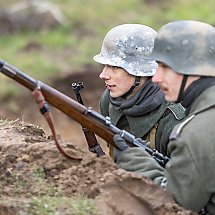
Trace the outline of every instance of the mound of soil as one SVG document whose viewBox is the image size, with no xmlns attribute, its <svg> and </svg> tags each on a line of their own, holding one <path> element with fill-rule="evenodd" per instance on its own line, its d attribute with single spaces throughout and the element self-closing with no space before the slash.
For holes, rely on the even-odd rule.
<svg viewBox="0 0 215 215">
<path fill-rule="evenodd" d="M 35 125 L 20 121 L 0 121 L 0 137 L 1 141 L 0 148 L 0 190 L 1 194 L 0 209 L 0 215 L 31 214 L 44 214 L 34 212 L 35 202 L 48 197 L 56 198 L 60 197 L 62 201 L 55 211 L 49 214 L 73 215 L 78 214 L 67 203 L 63 201 L 64 198 L 71 199 L 77 196 L 83 196 L 87 198 L 95 205 L 96 211 L 94 214 L 111 215 L 125 215 L 154 214 L 163 215 L 168 214 L 178 214 L 182 215 L 189 214 L 195 214 L 178 206 L 174 201 L 171 195 L 148 179 L 123 170 L 118 168 L 108 156 L 97 157 L 93 154 L 80 148 L 71 142 L 60 139 L 60 143 L 74 159 L 67 159 L 59 152 L 51 137 L 47 136 L 43 129 Z M 46 201 L 42 203 L 46 206 Z"/>
</svg>

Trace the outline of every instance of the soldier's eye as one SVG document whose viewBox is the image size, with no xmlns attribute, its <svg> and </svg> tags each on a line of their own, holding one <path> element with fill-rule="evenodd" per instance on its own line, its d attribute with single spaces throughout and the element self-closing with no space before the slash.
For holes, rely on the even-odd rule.
<svg viewBox="0 0 215 215">
<path fill-rule="evenodd" d="M 116 66 L 112 66 L 113 69 L 119 69 L 121 67 Z"/>
<path fill-rule="evenodd" d="M 159 67 L 165 68 L 169 68 L 166 64 L 158 62 Z"/>
</svg>

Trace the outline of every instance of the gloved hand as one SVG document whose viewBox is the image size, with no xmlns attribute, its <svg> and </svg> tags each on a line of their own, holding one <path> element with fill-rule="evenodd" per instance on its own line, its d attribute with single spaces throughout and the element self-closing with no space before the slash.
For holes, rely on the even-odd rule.
<svg viewBox="0 0 215 215">
<path fill-rule="evenodd" d="M 115 134 L 113 138 L 114 144 L 115 142 L 114 153 L 114 158 L 115 162 L 117 161 L 120 154 L 120 153 L 129 148 L 129 147 L 124 139 L 119 136 L 121 135 Z"/>
</svg>

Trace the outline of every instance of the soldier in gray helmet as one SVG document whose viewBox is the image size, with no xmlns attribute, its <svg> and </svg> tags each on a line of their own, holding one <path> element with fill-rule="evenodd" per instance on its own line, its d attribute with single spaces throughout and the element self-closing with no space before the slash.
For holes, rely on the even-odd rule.
<svg viewBox="0 0 215 215">
<path fill-rule="evenodd" d="M 154 75 L 157 68 L 157 63 L 153 60 L 146 59 L 153 50 L 154 43 L 154 39 L 156 35 L 156 31 L 147 26 L 139 24 L 122 24 L 111 29 L 105 36 L 100 53 L 93 57 L 95 61 L 105 66 L 104 67 L 99 77 L 104 80 L 107 89 L 104 92 L 100 100 L 100 108 L 102 115 L 110 117 L 113 124 L 121 129 L 128 131 L 137 137 L 148 141 L 151 148 L 156 148 L 165 155 L 166 153 L 166 146 L 171 129 L 184 117 L 184 108 L 179 104 L 171 104 L 165 101 L 164 95 L 156 84 L 152 83 L 151 78 Z M 110 145 L 110 154 L 112 158 L 117 156 L 117 149 L 114 150 Z"/>
<path fill-rule="evenodd" d="M 215 170 L 214 166 L 215 160 L 215 132 L 214 128 L 215 120 L 215 28 L 208 24 L 197 21 L 187 20 L 181 20 L 168 23 L 159 29 L 151 57 L 157 61 L 159 66 L 155 74 L 152 79 L 154 83 L 158 84 L 161 90 L 165 95 L 165 99 L 169 101 L 181 102 L 186 109 L 186 118 L 174 128 L 170 135 L 170 139 L 168 145 L 168 151 L 170 155 L 170 159 L 164 168 L 159 165 L 147 152 L 139 148 L 131 148 L 117 135 L 113 136 L 117 148 L 121 150 L 118 156 L 117 164 L 122 168 L 149 177 L 157 184 L 163 187 L 172 193 L 176 201 L 182 206 L 197 212 L 201 212 L 207 214 L 215 214 Z"/>
</svg>

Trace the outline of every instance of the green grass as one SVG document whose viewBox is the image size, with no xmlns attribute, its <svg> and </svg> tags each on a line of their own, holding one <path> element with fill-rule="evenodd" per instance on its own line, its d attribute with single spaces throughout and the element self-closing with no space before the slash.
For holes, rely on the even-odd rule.
<svg viewBox="0 0 215 215">
<path fill-rule="evenodd" d="M 0 128 L 3 127 L 12 125 L 18 121 L 19 120 L 12 120 L 4 119 L 0 118 Z"/>
<path fill-rule="evenodd" d="M 190 19 L 197 20 L 210 23 L 213 24 L 215 24 L 215 13 L 213 12 L 215 9 L 215 5 L 213 0 L 209 0 L 203 4 L 202 1 L 198 0 L 187 1 L 183 0 L 178 0 L 176 4 L 174 5 L 171 4 L 165 14 L 165 17 L 167 21 L 171 21 L 177 19 Z"/>
<path fill-rule="evenodd" d="M 209 0 L 202 4 L 202 0 L 162 0 L 164 1 L 156 0 L 152 1 L 146 0 L 124 0 L 124 2 L 112 0 L 54 0 L 48 2 L 57 4 L 66 19 L 66 23 L 58 28 L 47 31 L 23 31 L 8 35 L 1 35 L 0 40 L 1 56 L 0 58 L 12 64 L 19 69 L 35 78 L 48 82 L 62 73 L 72 72 L 73 69 L 81 68 L 83 64 L 94 63 L 92 57 L 100 51 L 101 45 L 105 34 L 114 26 L 124 23 L 140 23 L 148 25 L 158 30 L 165 23 L 173 20 L 184 19 L 193 19 L 215 24 L 215 9 L 214 0 Z M 6 93 L 15 95 L 22 93 L 12 84 L 4 83 L 6 79 L 0 76 L 1 84 L 0 95 Z M 2 8 L 19 0 L 12 0 L 6 1 L 0 0 Z"/>
<path fill-rule="evenodd" d="M 61 214 L 59 210 L 65 210 L 66 207 L 67 209 L 67 213 L 65 214 L 85 215 L 96 215 L 97 213 L 95 207 L 95 206 L 92 201 L 82 196 L 76 197 L 76 198 L 56 197 L 44 196 L 39 198 L 35 197 L 33 199 L 30 207 L 28 209 L 26 206 L 25 212 L 29 214 L 40 215 L 46 215 Z"/>
<path fill-rule="evenodd" d="M 47 195 L 43 196 L 35 196 L 31 198 L 22 199 L 18 200 L 12 199 L 12 200 L 8 198 L 0 199 L 0 205 L 9 208 L 13 207 L 17 209 L 16 210 L 17 214 L 21 214 L 26 215 L 30 214 L 35 215 L 58 215 L 62 214 L 81 215 L 98 215 L 95 205 L 93 201 L 83 196 L 79 196 L 71 198 L 67 197 L 51 197 Z"/>
</svg>

